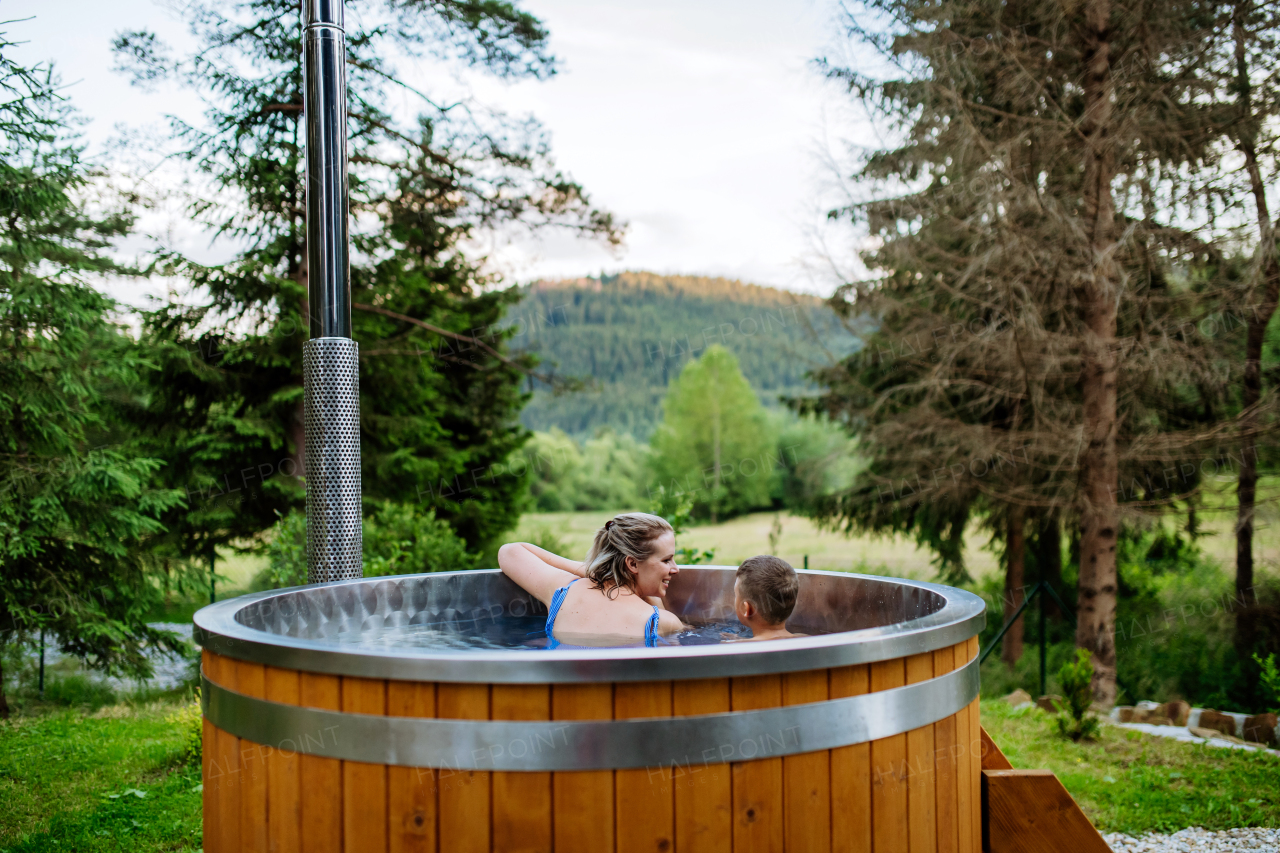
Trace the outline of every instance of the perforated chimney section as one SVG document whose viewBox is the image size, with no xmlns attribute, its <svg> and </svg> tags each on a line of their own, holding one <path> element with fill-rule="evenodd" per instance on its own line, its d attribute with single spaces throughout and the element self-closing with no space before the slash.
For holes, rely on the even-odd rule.
<svg viewBox="0 0 1280 853">
<path fill-rule="evenodd" d="M 362 551 L 358 358 L 358 344 L 349 338 L 325 337 L 308 340 L 303 347 L 308 582 L 315 583 L 362 577 Z"/>
</svg>

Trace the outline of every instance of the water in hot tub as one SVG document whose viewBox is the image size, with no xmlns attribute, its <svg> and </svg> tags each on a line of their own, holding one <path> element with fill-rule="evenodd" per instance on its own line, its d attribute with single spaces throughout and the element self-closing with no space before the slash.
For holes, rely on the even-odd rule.
<svg viewBox="0 0 1280 853">
<path fill-rule="evenodd" d="M 391 625 L 357 631 L 342 632 L 333 637 L 339 642 L 369 647 L 410 649 L 497 650 L 549 650 L 553 648 L 618 647 L 643 646 L 643 641 L 618 642 L 603 638 L 581 641 L 584 645 L 578 645 L 567 639 L 554 647 L 544 632 L 545 615 L 519 617 L 507 615 L 497 618 L 486 618 L 455 622 L 446 627 L 435 625 Z M 708 620 L 676 635 L 659 638 L 658 646 L 708 645 L 751 637 L 750 630 L 736 621 L 716 621 Z"/>
</svg>

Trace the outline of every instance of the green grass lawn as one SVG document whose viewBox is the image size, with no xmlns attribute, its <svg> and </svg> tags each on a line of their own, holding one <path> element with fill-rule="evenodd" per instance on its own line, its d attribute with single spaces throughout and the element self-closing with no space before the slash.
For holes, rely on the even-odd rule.
<svg viewBox="0 0 1280 853">
<path fill-rule="evenodd" d="M 1101 832 L 1171 832 L 1190 826 L 1218 829 L 1251 826 L 1280 827 L 1280 757 L 1261 752 L 1218 748 L 1150 736 L 1105 724 L 1096 742 L 1074 743 L 1057 735 L 1052 716 L 1035 708 L 1015 710 L 1001 700 L 982 702 L 982 724 L 1016 769 L 1047 768 L 1054 772 Z"/>
<path fill-rule="evenodd" d="M 199 768 L 182 764 L 182 726 L 171 718 L 180 705 L 175 701 L 159 701 L 136 707 L 112 704 L 92 713 L 86 710 L 24 708 L 24 714 L 0 724 L 0 851 L 126 851 L 132 853 L 155 851 L 191 851 L 200 850 L 201 804 Z"/>
</svg>

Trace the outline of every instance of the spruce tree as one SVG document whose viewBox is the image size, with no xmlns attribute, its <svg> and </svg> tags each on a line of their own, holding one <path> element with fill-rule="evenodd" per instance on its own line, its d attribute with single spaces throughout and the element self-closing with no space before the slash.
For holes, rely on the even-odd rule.
<svg viewBox="0 0 1280 853">
<path fill-rule="evenodd" d="M 347 3 L 348 89 L 351 175 L 353 336 L 361 346 L 362 477 L 366 496 L 415 503 L 451 524 L 473 549 L 481 548 L 515 522 L 525 483 L 493 474 L 527 436 L 515 419 L 523 400 L 518 386 L 531 361 L 504 356 L 503 311 L 515 299 L 463 248 L 482 229 L 555 225 L 616 241 L 618 232 L 610 217 L 590 206 L 580 186 L 555 170 L 538 127 L 465 104 L 438 105 L 404 83 L 392 57 L 449 56 L 504 77 L 544 77 L 555 71 L 540 21 L 509 3 L 368 1 Z M 239 241 L 244 248 L 226 264 L 206 267 L 172 256 L 170 271 L 193 285 L 189 293 L 150 315 L 146 329 L 161 365 L 153 402 L 152 431 L 175 483 L 190 494 L 189 507 L 167 521 L 185 554 L 205 554 L 211 546 L 256 534 L 298 502 L 303 449 L 301 351 L 307 328 L 302 118 L 301 20 L 297 0 L 258 0 L 227 5 L 195 3 L 183 7 L 200 50 L 176 59 L 150 32 L 125 32 L 115 42 L 121 64 L 141 86 L 166 78 L 181 83 L 206 105 L 201 127 L 172 120 L 180 155 L 199 170 L 204 187 L 190 208 L 216 235 Z M 387 104 L 406 93 L 419 106 L 416 121 L 399 121 Z"/>
<path fill-rule="evenodd" d="M 1195 332 L 1195 321 L 1217 309 L 1199 273 L 1216 269 L 1222 251 L 1202 240 L 1185 217 L 1184 173 L 1198 174 L 1218 137 L 1212 101 L 1199 97 L 1201 61 L 1213 43 L 1213 11 L 1185 3 L 1092 1 L 1070 7 L 1029 3 L 874 0 L 863 5 L 879 21 L 873 33 L 851 15 L 850 33 L 879 50 L 888 72 L 873 78 L 846 67 L 824 66 L 891 125 L 892 144 L 866 154 L 855 176 L 869 195 L 831 215 L 865 222 L 876 242 L 863 256 L 875 275 L 845 287 L 834 302 L 847 316 L 870 314 L 880 326 L 863 352 L 818 376 L 829 392 L 807 405 L 848 423 L 873 463 L 860 486 L 819 508 L 827 520 L 855 528 L 908 530 L 934 545 L 951 580 L 964 576 L 959 558 L 965 521 L 976 514 L 1005 544 L 1014 596 L 1028 532 L 1065 514 L 1076 526 L 1080 558 L 1077 643 L 1094 654 L 1096 696 L 1110 703 L 1115 697 L 1116 544 L 1123 508 L 1160 508 L 1194 492 L 1197 482 L 1180 467 L 1213 444 L 1207 428 L 1222 407 L 1221 354 Z"/>
<path fill-rule="evenodd" d="M 88 202 L 89 167 L 68 128 L 74 119 L 48 67 L 24 68 L 10 58 L 12 43 L 0 38 L 0 189 L 5 215 L 0 244 L 0 645 L 33 640 L 37 633 L 98 669 L 144 676 L 150 670 L 144 646 L 178 649 L 179 639 L 148 627 L 143 617 L 157 596 L 140 551 L 161 529 L 157 516 L 178 503 L 177 493 L 152 489 L 159 461 L 135 455 L 118 433 L 121 400 L 146 367 L 138 347 L 114 322 L 115 305 L 91 284 L 103 276 L 131 273 L 110 258 L 111 243 L 130 232 L 133 220 L 127 210 L 93 212 Z M 0 717 L 9 715 L 0 671 Z"/>
</svg>

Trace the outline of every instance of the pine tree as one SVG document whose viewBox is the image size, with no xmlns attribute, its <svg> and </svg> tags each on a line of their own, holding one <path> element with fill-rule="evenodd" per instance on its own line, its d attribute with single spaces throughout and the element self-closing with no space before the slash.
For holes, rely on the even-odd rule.
<svg viewBox="0 0 1280 853">
<path fill-rule="evenodd" d="M 113 242 L 129 233 L 133 221 L 127 210 L 94 214 L 88 206 L 89 170 L 67 129 L 74 117 L 57 92 L 50 68 L 22 68 L 9 57 L 12 43 L 0 38 L 0 189 L 6 220 L 0 243 L 0 646 L 41 634 L 100 670 L 146 675 L 150 668 L 143 646 L 177 649 L 182 643 L 172 635 L 149 628 L 143 617 L 157 596 L 141 554 L 143 542 L 161 531 L 157 516 L 178 502 L 179 495 L 150 487 L 160 462 L 133 454 L 128 443 L 113 442 L 118 415 L 112 394 L 134 385 L 145 366 L 137 346 L 111 321 L 116 306 L 90 284 L 99 276 L 131 273 L 108 257 Z M 9 714 L 0 671 L 0 717 Z"/>
<path fill-rule="evenodd" d="M 713 521 L 769 505 L 773 475 L 779 464 L 769 422 L 756 395 L 740 371 L 736 357 L 719 344 L 709 346 L 697 360 L 688 362 L 670 387 L 663 405 L 663 420 L 651 441 L 655 485 L 674 495 L 693 494 L 695 512 L 706 514 Z"/>
<path fill-rule="evenodd" d="M 1222 410 L 1221 355 L 1194 331 L 1194 322 L 1216 309 L 1200 276 L 1223 259 L 1182 216 L 1188 203 L 1180 173 L 1198 174 L 1220 134 L 1211 103 L 1200 97 L 1199 62 L 1213 42 L 1213 12 L 1191 4 L 1094 0 L 1070 7 L 1029 3 L 878 0 L 864 4 L 883 23 L 870 33 L 851 16 L 850 32 L 879 50 L 891 72 L 880 79 L 829 64 L 826 70 L 893 125 L 896 143 L 866 155 L 855 177 L 875 194 L 832 214 L 865 221 L 878 243 L 863 256 L 875 276 L 842 289 L 835 305 L 847 315 L 871 314 L 880 324 L 864 352 L 819 376 L 829 393 L 807 405 L 841 419 L 859 434 L 872 465 L 859 487 L 818 509 L 826 519 L 855 528 L 905 530 L 934 545 L 951 580 L 963 576 L 959 555 L 964 524 L 975 514 L 1005 543 L 1008 568 L 1016 577 L 1027 529 L 1064 514 L 1075 520 L 1080 544 L 1078 644 L 1094 654 L 1097 698 L 1115 701 L 1116 540 L 1123 520 L 1121 504 L 1157 509 L 1195 492 L 1195 478 L 1159 477 L 1213 443 L 1206 428 Z"/>
<path fill-rule="evenodd" d="M 615 241 L 619 231 L 607 215 L 590 206 L 580 186 L 555 171 L 537 127 L 465 105 L 438 105 L 401 82 L 391 56 L 450 55 L 504 77 L 544 77 L 554 72 L 541 23 L 511 3 L 383 1 L 347 4 L 347 54 L 351 175 L 353 335 L 361 347 L 362 462 L 366 496 L 415 502 L 450 523 L 477 550 L 514 522 L 524 482 L 492 473 L 527 436 L 514 419 L 523 401 L 518 384 L 532 362 L 503 356 L 507 332 L 497 330 L 505 308 L 513 300 L 461 245 L 483 227 L 559 225 Z M 117 55 L 138 84 L 177 79 L 207 106 L 204 127 L 172 122 L 182 154 L 211 186 L 192 205 L 192 213 L 215 232 L 247 246 L 229 263 L 208 268 L 174 257 L 171 271 L 193 283 L 192 298 L 165 306 L 148 320 L 148 338 L 162 356 L 154 403 L 154 433 L 175 478 L 193 497 L 182 517 L 168 520 L 188 554 L 261 531 L 300 499 L 295 477 L 302 472 L 301 347 L 307 327 L 302 127 L 301 20 L 297 0 L 261 0 L 230 5 L 193 3 L 183 7 L 201 50 L 175 60 L 150 32 L 129 32 L 117 38 Z M 406 92 L 423 110 L 414 124 L 396 120 L 387 104 Z"/>
</svg>

